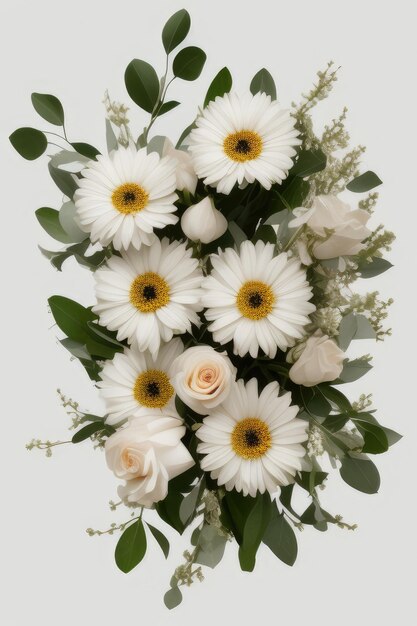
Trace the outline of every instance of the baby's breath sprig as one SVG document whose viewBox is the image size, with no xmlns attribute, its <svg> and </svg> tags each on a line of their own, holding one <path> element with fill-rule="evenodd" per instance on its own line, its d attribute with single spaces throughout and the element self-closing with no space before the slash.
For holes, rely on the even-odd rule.
<svg viewBox="0 0 417 626">
<path fill-rule="evenodd" d="M 71 443 L 71 441 L 51 441 L 49 440 L 43 441 L 34 438 L 25 446 L 28 451 L 30 451 L 34 449 L 45 450 L 46 457 L 50 458 L 52 455 L 52 449 L 54 447 Z"/>
</svg>

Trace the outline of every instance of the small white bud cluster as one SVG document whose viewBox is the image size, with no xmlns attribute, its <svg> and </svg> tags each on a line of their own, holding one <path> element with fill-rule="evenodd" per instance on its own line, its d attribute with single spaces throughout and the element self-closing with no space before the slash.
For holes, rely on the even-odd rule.
<svg viewBox="0 0 417 626">
<path fill-rule="evenodd" d="M 309 431 L 308 437 L 307 448 L 308 455 L 311 457 L 314 456 L 322 456 L 324 453 L 323 437 L 320 429 L 316 426 L 312 426 Z"/>
</svg>

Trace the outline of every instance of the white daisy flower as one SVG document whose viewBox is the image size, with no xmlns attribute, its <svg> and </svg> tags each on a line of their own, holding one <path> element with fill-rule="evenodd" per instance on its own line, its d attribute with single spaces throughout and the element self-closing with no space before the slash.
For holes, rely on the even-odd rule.
<svg viewBox="0 0 417 626">
<path fill-rule="evenodd" d="M 175 391 L 171 382 L 173 361 L 183 353 L 183 344 L 179 338 L 175 338 L 160 349 L 157 358 L 153 358 L 149 351 L 140 352 L 136 349 L 126 349 L 124 353 L 119 353 L 110 361 L 106 361 L 100 374 L 101 380 L 98 384 L 105 402 L 108 415 L 106 422 L 111 425 L 118 424 L 126 420 L 127 418 L 153 414 L 160 415 L 176 415 L 175 402 Z"/>
<path fill-rule="evenodd" d="M 294 128 L 295 121 L 288 110 L 282 109 L 277 101 L 272 101 L 270 96 L 263 93 L 252 94 L 248 93 L 241 97 L 233 92 L 222 97 L 218 97 L 206 107 L 196 121 L 196 127 L 189 136 L 189 148 L 198 177 L 204 179 L 205 184 L 215 186 L 218 192 L 229 194 L 236 182 L 240 185 L 257 181 L 266 189 L 270 189 L 272 184 L 281 182 L 288 176 L 288 171 L 293 165 L 292 157 L 296 154 L 294 147 L 302 142 L 298 139 L 299 131 Z"/>
<path fill-rule="evenodd" d="M 112 242 L 116 250 L 126 249 L 131 245 L 138 249 L 144 244 L 149 246 L 155 238 L 153 232 L 154 228 L 162 228 L 169 224 L 175 224 L 179 218 L 173 214 L 176 210 L 175 202 L 178 197 L 175 192 L 176 184 L 176 160 L 168 156 L 161 159 L 156 152 L 148 154 L 146 148 L 138 150 L 131 144 L 128 148 L 120 147 L 112 152 L 108 156 L 98 155 L 97 161 L 90 161 L 87 168 L 82 171 L 82 178 L 78 181 L 79 187 L 75 195 L 78 219 L 84 231 L 89 232 L 92 242 L 99 242 L 104 246 Z"/>
<path fill-rule="evenodd" d="M 227 399 L 208 416 L 203 421 L 203 425 L 195 432 L 201 441 L 196 450 L 204 456 L 200 464 L 202 469 L 211 473 L 211 477 L 228 490 L 236 489 L 238 492 L 255 497 L 257 492 L 263 493 L 267 491 L 273 495 L 280 487 L 293 483 L 296 472 L 303 469 L 306 450 L 301 444 L 307 440 L 307 423 L 296 417 L 299 410 L 298 406 L 290 405 L 292 395 L 288 392 L 279 397 L 279 385 L 276 381 L 268 384 L 258 396 L 258 382 L 254 377 L 245 385 L 241 379 L 235 383 Z"/>
<path fill-rule="evenodd" d="M 302 338 L 304 326 L 310 322 L 308 315 L 315 310 L 315 306 L 309 301 L 312 296 L 312 289 L 307 281 L 305 272 L 297 259 L 288 259 L 286 252 L 274 257 L 274 247 L 271 243 L 245 241 L 241 245 L 239 255 L 234 249 L 228 248 L 217 255 L 210 255 L 213 268 L 210 276 L 206 277 L 202 284 L 204 291 L 202 298 L 203 306 L 209 308 L 205 313 L 206 319 L 212 323 L 208 328 L 212 332 L 215 341 L 224 344 L 234 339 L 234 353 L 243 356 L 249 352 L 252 357 L 256 358 L 259 347 L 271 358 L 275 357 L 278 348 L 283 351 L 294 344 L 295 340 Z"/>
<path fill-rule="evenodd" d="M 198 260 L 191 257 L 192 251 L 183 243 L 176 241 L 170 243 L 165 237 L 162 241 L 156 238 L 151 246 L 143 248 L 139 253 L 132 248 L 116 256 L 111 257 L 105 266 L 95 272 L 97 305 L 93 307 L 94 312 L 99 315 L 101 324 L 112 330 L 117 331 L 117 338 L 136 345 L 140 352 L 149 349 L 154 356 L 158 352 L 161 340 L 166 342 L 171 340 L 174 334 L 181 334 L 191 330 L 191 324 L 199 325 L 200 321 L 197 312 L 203 308 L 200 304 L 202 273 L 198 266 Z"/>
</svg>

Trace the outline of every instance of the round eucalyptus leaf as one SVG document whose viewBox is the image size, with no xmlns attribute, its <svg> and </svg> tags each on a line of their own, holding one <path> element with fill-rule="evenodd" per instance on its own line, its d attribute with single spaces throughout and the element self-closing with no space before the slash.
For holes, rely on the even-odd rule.
<svg viewBox="0 0 417 626">
<path fill-rule="evenodd" d="M 13 132 L 10 136 L 9 139 L 16 151 L 23 157 L 28 160 L 33 160 L 38 158 L 45 152 L 47 145 L 47 140 L 45 134 L 39 130 L 28 127 L 22 127 Z"/>
</svg>

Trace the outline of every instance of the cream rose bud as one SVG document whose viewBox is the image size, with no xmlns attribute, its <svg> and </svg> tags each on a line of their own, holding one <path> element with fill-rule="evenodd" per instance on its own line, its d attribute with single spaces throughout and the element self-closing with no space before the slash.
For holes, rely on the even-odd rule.
<svg viewBox="0 0 417 626">
<path fill-rule="evenodd" d="M 332 381 L 339 377 L 342 371 L 345 354 L 337 345 L 334 340 L 330 339 L 327 335 L 323 335 L 321 331 L 317 331 L 313 336 L 309 337 L 305 344 L 305 348 L 289 371 L 289 377 L 294 383 L 308 387 L 310 387 L 326 381 Z"/>
<path fill-rule="evenodd" d="M 187 470 L 195 464 L 193 459 L 181 440 L 185 430 L 178 418 L 168 416 L 160 417 L 154 415 L 134 418 L 129 421 L 127 426 L 119 430 L 108 438 L 105 445 L 105 455 L 108 466 L 117 477 L 126 481 L 125 485 L 118 488 L 118 494 L 121 499 L 147 507 L 165 498 L 168 490 L 168 481 Z"/>
<path fill-rule="evenodd" d="M 174 361 L 172 380 L 176 392 L 184 403 L 197 413 L 207 415 L 212 408 L 220 404 L 228 396 L 236 374 L 235 368 L 225 353 L 219 353 L 209 346 L 196 346 L 188 349 Z"/>
<path fill-rule="evenodd" d="M 209 243 L 217 239 L 226 232 L 228 223 L 223 214 L 215 208 L 213 201 L 210 197 L 206 197 L 198 203 L 189 207 L 184 213 L 181 219 L 181 226 L 184 233 L 187 237 L 193 241 L 200 241 L 203 243 Z"/>
<path fill-rule="evenodd" d="M 177 178 L 176 185 L 176 189 L 180 191 L 187 190 L 193 195 L 195 192 L 198 180 L 196 173 L 195 173 L 190 154 L 186 151 L 176 149 L 170 140 L 167 137 L 164 144 L 162 156 L 169 156 L 177 160 L 176 177 Z"/>
<path fill-rule="evenodd" d="M 289 226 L 296 226 L 305 223 L 319 236 L 326 237 L 326 230 L 333 230 L 332 234 L 324 241 L 316 243 L 313 247 L 313 255 L 318 259 L 326 259 L 357 254 L 363 248 L 362 241 L 369 236 L 371 231 L 365 226 L 371 215 L 362 209 L 352 210 L 349 205 L 334 195 L 320 195 L 314 199 L 311 209 L 303 213 L 299 218 L 292 221 Z"/>
</svg>

